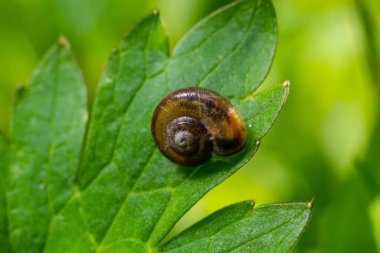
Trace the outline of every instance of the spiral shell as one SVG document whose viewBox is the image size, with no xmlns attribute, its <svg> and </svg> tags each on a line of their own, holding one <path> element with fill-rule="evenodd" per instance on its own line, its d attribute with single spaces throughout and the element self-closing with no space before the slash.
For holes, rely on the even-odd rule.
<svg viewBox="0 0 380 253">
<path fill-rule="evenodd" d="M 215 92 L 203 88 L 195 87 L 190 87 L 177 90 L 163 99 L 156 108 L 153 115 L 151 129 L 155 142 L 162 154 L 174 162 L 182 165 L 193 166 L 204 163 L 211 159 L 213 153 L 220 156 L 225 156 L 233 154 L 242 149 L 246 141 L 246 130 L 243 122 L 240 116 L 228 100 Z"/>
</svg>

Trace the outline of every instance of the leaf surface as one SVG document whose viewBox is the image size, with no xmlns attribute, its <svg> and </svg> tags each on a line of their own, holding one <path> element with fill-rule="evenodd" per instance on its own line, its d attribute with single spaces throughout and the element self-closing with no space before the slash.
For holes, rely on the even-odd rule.
<svg viewBox="0 0 380 253">
<path fill-rule="evenodd" d="M 0 244 L 4 252 L 12 252 L 10 243 L 9 238 L 7 206 L 7 199 L 6 192 L 4 186 L 4 180 L 3 176 L 5 171 L 8 167 L 8 152 L 9 148 L 6 139 L 0 131 Z"/>
<path fill-rule="evenodd" d="M 35 72 L 28 86 L 20 88 L 17 95 L 13 118 L 13 122 L 9 161 L 9 165 L 1 171 L 2 184 L 5 192 L 7 203 L 9 236 L 12 248 L 16 252 L 42 252 L 45 243 L 51 218 L 58 213 L 74 190 L 74 179 L 76 174 L 85 126 L 87 117 L 84 84 L 79 70 L 64 39 L 61 39 L 59 44 L 50 51 Z"/>
<path fill-rule="evenodd" d="M 266 0 L 247 0 L 236 2 L 212 14 L 194 27 L 182 40 L 175 49 L 168 69 L 169 77 L 169 84 L 172 89 L 178 88 L 178 85 L 188 86 L 199 85 L 219 92 L 229 99 L 234 100 L 251 95 L 264 79 L 270 67 L 274 56 L 277 38 L 277 30 L 275 14 L 271 2 Z"/>
<path fill-rule="evenodd" d="M 226 207 L 212 214 L 203 220 L 194 225 L 162 246 L 158 251 L 167 253 L 176 252 L 249 252 L 287 252 L 294 246 L 310 217 L 312 203 L 301 203 L 279 204 L 266 205 L 253 209 L 253 202 L 244 202 Z"/>
<path fill-rule="evenodd" d="M 276 45 L 276 22 L 273 7 L 269 0 L 243 0 L 232 4 L 209 16 L 193 28 L 170 55 L 167 35 L 157 11 L 142 19 L 125 38 L 120 49 L 112 53 L 98 87 L 86 138 L 83 144 L 84 131 L 87 118 L 82 78 L 67 46 L 63 41 L 51 51 L 34 74 L 29 86 L 20 90 L 15 108 L 11 145 L 3 145 L 0 139 L 0 152 L 10 152 L 0 164 L 1 173 L 0 190 L 0 239 L 16 252 L 151 252 L 159 250 L 181 251 L 184 241 L 190 248 L 193 242 L 208 240 L 209 250 L 273 250 L 274 245 L 282 245 L 280 250 L 291 247 L 305 224 L 305 213 L 290 205 L 252 209 L 252 203 L 246 202 L 228 207 L 207 218 L 163 246 L 162 242 L 177 221 L 205 194 L 234 173 L 254 155 L 262 139 L 272 126 L 286 100 L 289 90 L 287 83 L 256 93 L 257 89 L 269 71 Z M 195 167 L 179 166 L 167 160 L 156 148 L 151 135 L 151 117 L 156 106 L 162 98 L 172 91 L 186 86 L 199 86 L 214 90 L 230 100 L 242 115 L 248 132 L 247 144 L 239 153 L 226 157 L 214 156 L 208 163 Z M 277 218 L 267 225 L 264 221 L 272 217 Z M 231 239 L 241 234 L 240 241 Z M 287 221 L 295 225 L 289 227 Z"/>
<path fill-rule="evenodd" d="M 207 192 L 235 172 L 252 157 L 258 146 L 259 141 L 269 129 L 286 99 L 289 88 L 281 85 L 256 96 L 252 93 L 262 81 L 269 69 L 275 49 L 276 37 L 276 28 L 273 8 L 269 1 L 257 1 L 248 0 L 235 3 L 226 8 L 211 15 L 189 32 L 170 57 L 166 33 L 156 11 L 137 24 L 124 40 L 120 51 L 115 51 L 111 56 L 98 90 L 84 151 L 84 157 L 77 180 L 78 184 L 77 192 L 53 221 L 46 252 L 117 252 L 121 251 L 146 252 L 158 245 L 182 215 Z M 193 168 L 179 166 L 169 161 L 161 155 L 155 146 L 150 133 L 151 116 L 156 105 L 170 91 L 192 85 L 197 85 L 215 90 L 231 100 L 241 111 L 242 116 L 248 124 L 249 138 L 243 152 L 229 157 L 214 157 L 209 163 Z"/>
</svg>

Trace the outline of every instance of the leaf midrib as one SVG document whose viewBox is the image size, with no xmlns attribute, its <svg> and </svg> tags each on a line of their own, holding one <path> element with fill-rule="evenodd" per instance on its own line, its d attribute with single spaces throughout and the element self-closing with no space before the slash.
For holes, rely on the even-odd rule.
<svg viewBox="0 0 380 253">
<path fill-rule="evenodd" d="M 52 97 L 52 111 L 51 120 L 47 121 L 49 122 L 50 135 L 51 133 L 52 138 L 49 144 L 49 152 L 46 160 L 45 169 L 46 176 L 45 177 L 46 196 L 47 200 L 50 218 L 50 222 L 55 213 L 54 212 L 54 208 L 52 205 L 52 201 L 50 197 L 49 196 L 50 190 L 50 186 L 49 181 L 51 174 L 51 165 L 50 167 L 51 159 L 51 150 L 53 146 L 54 140 L 54 129 L 56 112 L 57 100 L 57 95 L 56 93 L 58 89 L 58 85 L 57 85 L 60 79 L 60 76 L 59 67 L 62 61 L 61 60 L 61 48 L 57 48 L 57 55 L 55 60 L 55 64 L 54 71 L 56 74 L 54 75 Z M 44 241 L 44 245 L 42 247 L 43 249 L 47 241 L 47 234 L 46 237 Z"/>
<path fill-rule="evenodd" d="M 143 56 L 144 64 L 144 75 L 142 81 L 138 86 L 138 87 L 132 96 L 129 102 L 123 115 L 121 123 L 119 126 L 118 130 L 113 147 L 111 158 L 111 162 L 113 162 L 116 149 L 117 142 L 120 136 L 123 125 L 122 123 L 125 122 L 126 118 L 131 106 L 140 90 L 144 87 L 144 85 L 148 79 L 147 78 L 147 63 L 146 65 L 147 51 L 148 44 L 151 34 L 151 29 L 149 29 L 149 34 L 146 38 L 143 52 L 144 58 Z M 102 248 L 104 240 L 107 236 L 108 232 L 110 231 L 121 212 L 122 208 L 125 203 L 129 198 L 133 189 L 141 176 L 143 174 L 143 170 L 139 170 L 141 171 L 132 184 L 130 189 L 124 200 L 119 207 L 111 223 L 106 230 L 96 248 Z M 149 154 L 146 164 L 144 165 L 144 169 L 150 161 L 155 151 L 154 149 L 150 155 Z M 118 77 L 116 83 L 113 88 L 113 97 L 115 93 L 116 84 L 119 83 L 120 77 L 120 71 L 118 71 Z M 90 186 L 91 184 L 104 169 L 104 166 L 99 172 L 97 176 L 87 185 Z M 119 61 L 118 70 L 120 69 L 121 59 L 121 53 L 119 53 L 118 58 Z M 124 174 L 120 170 L 118 164 L 114 163 L 115 166 L 119 172 L 119 173 Z M 153 26 L 154 22 L 150 25 Z"/>
<path fill-rule="evenodd" d="M 47 179 L 49 178 L 50 172 L 50 166 L 51 156 L 49 155 L 46 157 L 41 155 L 28 145 L 23 146 L 17 145 L 14 150 L 14 152 L 18 152 L 20 150 L 32 150 L 34 154 L 41 158 L 42 162 L 42 166 L 44 169 L 46 175 L 44 178 L 45 191 L 45 195 L 47 206 L 49 218 L 49 223 L 50 223 L 55 214 L 53 209 L 52 202 L 49 196 L 49 191 L 50 187 Z M 55 49 L 56 53 L 54 60 L 54 73 L 55 73 L 53 82 L 52 101 L 52 113 L 49 118 L 46 118 L 45 121 L 47 121 L 50 132 L 50 134 L 52 133 L 51 128 L 52 130 L 54 125 L 56 112 L 55 113 L 56 105 L 56 101 L 57 81 L 60 80 L 59 69 L 59 65 L 61 62 L 61 46 L 57 46 L 59 47 Z M 46 244 L 49 231 L 48 227 L 46 233 L 42 246 L 41 244 L 41 249 L 45 249 L 44 248 Z M 49 154 L 54 141 L 54 137 L 52 134 L 49 144 Z M 10 243 L 12 250 L 14 250 L 12 242 Z M 11 227 L 8 227 L 8 230 L 11 231 Z M 8 220 L 10 220 L 10 216 L 8 214 Z M 33 114 L 38 115 L 34 111 Z M 31 83 L 33 80 L 31 78 Z"/>
</svg>

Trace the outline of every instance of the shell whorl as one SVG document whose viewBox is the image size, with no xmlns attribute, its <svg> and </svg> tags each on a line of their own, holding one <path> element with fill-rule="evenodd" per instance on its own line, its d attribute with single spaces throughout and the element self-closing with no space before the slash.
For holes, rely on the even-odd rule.
<svg viewBox="0 0 380 253">
<path fill-rule="evenodd" d="M 175 162 L 182 165 L 198 165 L 207 162 L 211 157 L 213 152 L 217 155 L 224 156 L 233 154 L 241 150 L 245 143 L 246 139 L 246 132 L 243 121 L 232 105 L 224 98 L 215 92 L 203 88 L 195 87 L 191 87 L 178 90 L 170 94 L 161 101 L 154 112 L 152 120 L 152 132 L 155 142 L 160 150 L 166 157 Z"/>
</svg>

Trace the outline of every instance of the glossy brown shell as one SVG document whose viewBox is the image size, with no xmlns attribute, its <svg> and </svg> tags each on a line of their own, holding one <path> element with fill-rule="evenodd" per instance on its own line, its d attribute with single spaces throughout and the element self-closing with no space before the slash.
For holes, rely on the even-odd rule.
<svg viewBox="0 0 380 253">
<path fill-rule="evenodd" d="M 213 152 L 217 155 L 224 156 L 233 154 L 242 149 L 246 141 L 246 132 L 243 121 L 230 102 L 215 92 L 203 88 L 195 87 L 191 87 L 178 90 L 170 94 L 161 101 L 154 112 L 152 120 L 152 134 L 156 144 L 161 152 L 172 161 L 182 165 L 198 165 L 207 162 L 211 157 Z"/>
</svg>

